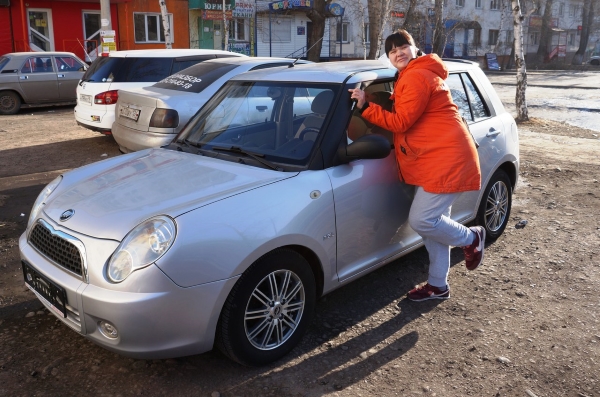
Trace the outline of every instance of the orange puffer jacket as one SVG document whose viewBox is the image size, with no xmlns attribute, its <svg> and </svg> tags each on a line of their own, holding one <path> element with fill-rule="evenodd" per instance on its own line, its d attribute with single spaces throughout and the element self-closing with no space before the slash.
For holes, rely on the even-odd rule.
<svg viewBox="0 0 600 397">
<path fill-rule="evenodd" d="M 477 151 L 471 136 L 458 113 L 458 107 L 453 103 L 449 89 L 444 80 L 448 77 L 448 71 L 440 58 L 435 53 L 413 59 L 399 75 L 396 81 L 392 98 L 395 103 L 391 113 L 371 102 L 363 110 L 362 116 L 370 122 L 394 133 L 394 145 L 399 168 L 399 178 L 409 184 L 420 186 L 426 191 L 432 193 L 452 193 L 481 189 L 481 174 Z"/>
</svg>

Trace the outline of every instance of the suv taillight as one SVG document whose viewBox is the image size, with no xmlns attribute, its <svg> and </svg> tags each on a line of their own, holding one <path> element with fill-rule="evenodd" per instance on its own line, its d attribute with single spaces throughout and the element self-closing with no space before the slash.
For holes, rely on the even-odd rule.
<svg viewBox="0 0 600 397">
<path fill-rule="evenodd" d="M 104 92 L 97 94 L 94 98 L 94 103 L 97 104 L 112 105 L 116 104 L 116 103 L 118 99 L 118 90 L 113 90 Z"/>
<path fill-rule="evenodd" d="M 172 109 L 156 108 L 153 113 L 149 125 L 150 127 L 161 128 L 176 128 L 179 123 L 179 118 L 177 110 Z"/>
</svg>

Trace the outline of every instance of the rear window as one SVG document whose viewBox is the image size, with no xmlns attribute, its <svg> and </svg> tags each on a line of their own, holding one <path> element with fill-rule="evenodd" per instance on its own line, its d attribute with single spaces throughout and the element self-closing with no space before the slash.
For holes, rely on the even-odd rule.
<svg viewBox="0 0 600 397">
<path fill-rule="evenodd" d="M 238 65 L 207 63 L 200 63 L 183 70 L 164 79 L 153 85 L 155 87 L 179 91 L 198 93 L 202 91 L 213 82 L 235 68 Z"/>
<path fill-rule="evenodd" d="M 108 57 L 98 57 L 90 66 L 81 80 L 96 82 L 155 82 L 163 79 L 171 74 L 172 58 L 130 58 Z"/>
</svg>

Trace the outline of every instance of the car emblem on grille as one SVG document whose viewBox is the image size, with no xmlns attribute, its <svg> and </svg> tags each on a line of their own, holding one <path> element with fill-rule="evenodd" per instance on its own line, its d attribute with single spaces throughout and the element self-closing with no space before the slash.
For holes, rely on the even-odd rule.
<svg viewBox="0 0 600 397">
<path fill-rule="evenodd" d="M 71 209 L 64 211 L 60 216 L 60 221 L 64 222 L 71 218 L 74 214 L 76 212 L 72 209 Z"/>
</svg>

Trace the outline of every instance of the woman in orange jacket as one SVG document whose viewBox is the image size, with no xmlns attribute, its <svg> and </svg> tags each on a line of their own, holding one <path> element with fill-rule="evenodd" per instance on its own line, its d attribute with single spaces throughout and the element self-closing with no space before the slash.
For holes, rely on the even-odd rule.
<svg viewBox="0 0 600 397">
<path fill-rule="evenodd" d="M 482 263 L 486 230 L 480 226 L 468 228 L 452 220 L 450 214 L 452 203 L 465 191 L 481 189 L 481 175 L 476 147 L 453 101 L 445 80 L 448 76 L 448 71 L 441 59 L 435 54 L 424 55 L 417 48 L 411 35 L 404 30 L 399 30 L 386 38 L 385 50 L 390 62 L 398 71 L 392 98 L 394 105 L 391 112 L 366 100 L 365 92 L 358 88 L 349 91 L 364 119 L 393 133 L 400 180 L 416 186 L 414 199 L 409 213 L 409 224 L 422 237 L 430 259 L 428 282 L 409 291 L 408 298 L 414 301 L 449 298 L 450 294 L 447 280 L 450 267 L 450 246 L 464 247 L 466 268 L 473 271 Z"/>
</svg>

